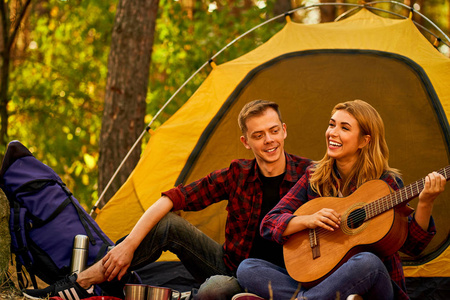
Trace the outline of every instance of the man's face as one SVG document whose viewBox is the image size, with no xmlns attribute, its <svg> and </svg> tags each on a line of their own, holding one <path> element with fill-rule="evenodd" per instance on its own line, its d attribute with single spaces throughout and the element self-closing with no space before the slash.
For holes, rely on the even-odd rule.
<svg viewBox="0 0 450 300">
<path fill-rule="evenodd" d="M 240 138 L 245 147 L 253 152 L 260 167 L 263 163 L 270 164 L 283 160 L 284 162 L 284 141 L 287 136 L 286 125 L 280 121 L 278 115 L 274 109 L 269 108 L 261 114 L 250 118 L 246 120 L 247 131 L 246 135 Z"/>
</svg>

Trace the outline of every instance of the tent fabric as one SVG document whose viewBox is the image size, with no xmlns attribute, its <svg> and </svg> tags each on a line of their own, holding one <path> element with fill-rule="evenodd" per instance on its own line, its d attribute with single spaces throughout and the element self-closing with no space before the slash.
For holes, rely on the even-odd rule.
<svg viewBox="0 0 450 300">
<path fill-rule="evenodd" d="M 378 16 L 362 8 L 357 14 L 338 22 L 307 25 L 290 22 L 267 42 L 237 59 L 216 66 L 191 98 L 167 121 L 154 132 L 135 169 L 116 195 L 98 212 L 96 220 L 103 230 L 114 241 L 128 233 L 143 213 L 166 190 L 179 183 L 188 183 L 220 168 L 227 167 L 233 158 L 252 158 L 251 152 L 245 149 L 239 141 L 240 132 L 237 123 L 237 115 L 246 102 L 261 98 L 278 102 L 288 132 L 286 151 L 317 160 L 321 158 L 325 150 L 324 134 L 333 106 L 339 102 L 361 99 L 371 103 L 380 113 L 386 124 L 386 137 L 390 150 L 390 165 L 401 170 L 406 185 L 450 163 L 448 117 L 450 113 L 450 60 L 436 50 L 418 30 L 410 19 L 391 19 Z M 450 225 L 444 213 L 450 209 L 449 188 L 436 201 L 434 215 L 438 229 L 437 236 L 420 257 L 405 257 L 405 275 L 411 277 L 450 277 L 448 240 Z M 218 242 L 223 242 L 226 211 L 226 200 L 199 212 L 178 212 L 185 218 Z M 161 260 L 175 260 L 175 255 L 166 252 Z"/>
</svg>

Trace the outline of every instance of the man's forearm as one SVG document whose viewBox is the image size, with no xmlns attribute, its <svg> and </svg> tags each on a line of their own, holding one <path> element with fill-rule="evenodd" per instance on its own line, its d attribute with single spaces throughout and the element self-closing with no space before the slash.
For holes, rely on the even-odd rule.
<svg viewBox="0 0 450 300">
<path fill-rule="evenodd" d="M 170 212 L 173 206 L 173 202 L 167 196 L 163 196 L 148 208 L 138 221 L 130 233 L 123 242 L 125 242 L 134 250 L 136 249 L 145 237 L 151 230 L 166 214 Z"/>
</svg>

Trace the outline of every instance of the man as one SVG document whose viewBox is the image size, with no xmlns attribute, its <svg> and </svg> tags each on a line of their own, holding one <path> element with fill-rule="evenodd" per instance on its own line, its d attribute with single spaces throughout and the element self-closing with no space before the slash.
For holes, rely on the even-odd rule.
<svg viewBox="0 0 450 300">
<path fill-rule="evenodd" d="M 181 185 L 166 192 L 144 213 L 131 232 L 100 261 L 78 275 L 74 274 L 62 281 L 41 290 L 27 290 L 23 293 L 29 297 L 61 296 L 65 293 L 75 293 L 81 299 L 93 296 L 85 291 L 92 285 L 123 278 L 127 271 L 137 269 L 158 259 L 162 251 L 168 250 L 176 254 L 187 269 L 202 284 L 194 299 L 229 299 L 242 290 L 234 276 L 239 263 L 247 257 L 261 258 L 283 265 L 282 248 L 274 243 L 261 238 L 259 231 L 260 222 L 264 216 L 289 190 L 304 173 L 311 160 L 284 153 L 284 141 L 287 136 L 286 126 L 282 121 L 277 103 L 261 100 L 256 100 L 245 105 L 239 114 L 238 121 L 243 135 L 239 138 L 244 146 L 253 152 L 255 159 L 251 160 L 243 159 L 233 160 L 228 168 L 215 171 L 205 177 L 185 186 Z M 228 200 L 227 209 L 228 213 L 225 231 L 225 243 L 221 245 L 209 238 L 185 220 L 170 212 L 179 210 L 196 211 L 223 200 Z"/>
</svg>

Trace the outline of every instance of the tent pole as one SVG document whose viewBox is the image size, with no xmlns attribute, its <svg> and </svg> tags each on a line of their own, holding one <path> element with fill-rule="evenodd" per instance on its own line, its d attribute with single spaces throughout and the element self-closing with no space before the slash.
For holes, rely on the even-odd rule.
<svg viewBox="0 0 450 300">
<path fill-rule="evenodd" d="M 450 39 L 437 25 L 424 15 L 418 11 L 403 3 L 395 1 L 375 1 L 371 2 L 365 4 L 367 5 L 377 4 L 384 3 L 390 3 L 398 5 L 408 9 L 412 11 L 417 14 L 424 19 L 436 29 L 440 34 L 446 38 L 446 40 L 450 42 Z M 372 9 L 381 11 L 393 14 L 402 17 L 406 18 L 406 17 L 389 11 L 377 8 L 371 7 L 370 8 Z M 438 38 L 437 36 L 436 36 L 428 30 L 419 24 L 415 22 L 413 24 L 417 25 L 431 34 Z"/>
<path fill-rule="evenodd" d="M 412 20 L 413 23 L 418 27 L 425 31 L 429 34 L 440 40 L 445 45 L 450 48 L 450 44 L 444 41 L 438 37 L 438 36 L 422 25 Z M 373 7 L 369 7 L 370 10 L 374 10 L 384 12 L 405 19 L 409 17 L 407 17 L 400 14 L 389 11 L 384 9 Z M 339 21 L 343 18 L 347 16 L 349 14 L 358 9 L 358 7 L 355 7 L 351 9 L 342 14 L 335 19 L 335 22 Z M 446 39 L 450 42 L 450 39 L 442 32 L 438 29 Z M 419 13 L 420 12 L 414 11 L 419 15 L 420 15 L 424 18 L 426 18 Z M 430 21 L 429 22 L 434 26 L 432 27 L 437 27 Z M 378 3 L 383 3 L 387 1 L 380 2 L 382 1 L 376 2 Z M 370 4 L 372 3 L 367 3 Z"/>
</svg>

